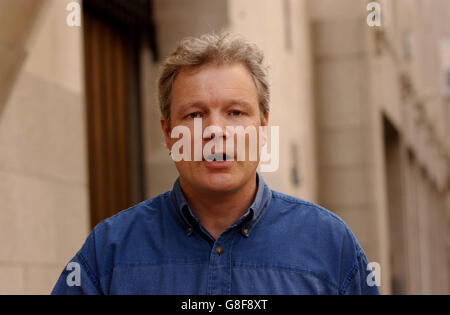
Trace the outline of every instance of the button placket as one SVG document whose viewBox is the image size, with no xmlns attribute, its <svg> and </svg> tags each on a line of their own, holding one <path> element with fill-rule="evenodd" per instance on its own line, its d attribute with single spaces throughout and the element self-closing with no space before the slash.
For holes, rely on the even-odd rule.
<svg viewBox="0 0 450 315">
<path fill-rule="evenodd" d="M 210 253 L 210 257 L 208 269 L 208 277 L 207 294 L 211 295 L 213 294 L 217 294 L 220 290 L 218 278 L 219 278 L 219 261 L 220 257 L 217 253 L 217 244 L 214 244 L 212 248 Z"/>
<path fill-rule="evenodd" d="M 230 231 L 221 235 L 215 242 L 211 249 L 210 256 L 210 263 L 208 269 L 208 279 L 207 294 L 226 294 L 230 291 L 231 271 L 231 259 L 230 255 L 233 236 L 235 235 L 236 229 L 234 231 Z"/>
</svg>

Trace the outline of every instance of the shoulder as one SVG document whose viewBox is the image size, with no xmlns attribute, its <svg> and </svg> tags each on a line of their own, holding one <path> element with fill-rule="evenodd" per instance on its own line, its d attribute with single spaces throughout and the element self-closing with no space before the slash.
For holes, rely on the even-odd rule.
<svg viewBox="0 0 450 315">
<path fill-rule="evenodd" d="M 356 252 L 362 251 L 355 236 L 350 228 L 343 219 L 336 214 L 325 208 L 317 204 L 276 191 L 272 190 L 271 210 L 278 216 L 285 217 L 289 222 L 293 229 L 307 231 L 312 237 L 316 236 L 323 240 L 328 238 L 329 241 L 337 244 L 344 239 L 346 243 Z"/>
<path fill-rule="evenodd" d="M 279 223 L 283 228 L 283 233 L 287 235 L 289 240 L 295 239 L 299 240 L 296 245 L 290 247 L 297 249 L 301 253 L 307 252 L 310 257 L 317 257 L 317 261 L 322 262 L 321 268 L 317 266 L 309 267 L 313 269 L 317 267 L 317 273 L 321 273 L 325 269 L 327 279 L 332 279 L 331 282 L 336 284 L 340 292 L 347 292 L 349 286 L 354 285 L 356 275 L 364 275 L 367 264 L 367 260 L 363 250 L 354 234 L 348 225 L 336 214 L 317 204 L 278 192 L 272 190 L 272 198 L 270 207 L 272 226 L 275 222 Z M 363 281 L 358 281 L 364 285 Z"/>
<path fill-rule="evenodd" d="M 311 202 L 276 191 L 272 190 L 272 203 L 276 204 L 278 210 L 284 212 L 289 211 L 291 216 L 311 216 L 320 221 L 325 223 L 326 222 L 335 226 L 343 228 L 348 228 L 347 224 L 336 214 L 315 203 Z"/>
<path fill-rule="evenodd" d="M 151 223 L 159 221 L 158 218 L 161 214 L 161 210 L 166 207 L 170 201 L 169 198 L 170 190 L 153 198 L 141 202 L 129 208 L 125 209 L 110 217 L 105 219 L 96 225 L 93 231 L 97 237 L 103 237 L 107 235 L 110 238 L 120 238 L 131 229 L 139 229 L 139 225 L 145 222 L 146 226 L 153 224 Z"/>
<path fill-rule="evenodd" d="M 169 198 L 170 191 L 169 191 L 155 197 L 141 202 L 127 209 L 121 211 L 97 224 L 89 234 L 84 244 L 77 254 L 79 256 L 90 265 L 92 269 L 97 270 L 99 274 L 104 274 L 108 273 L 112 263 L 116 262 L 122 257 L 126 257 L 133 248 L 139 248 L 145 240 L 145 235 L 150 235 L 160 228 L 161 217 L 171 201 Z M 128 246 L 131 242 L 134 246 Z"/>
<path fill-rule="evenodd" d="M 141 202 L 127 209 L 123 210 L 112 216 L 103 220 L 97 224 L 89 234 L 85 243 L 80 251 L 81 254 L 92 255 L 94 251 L 97 257 L 102 256 L 109 252 L 117 252 L 123 249 L 127 249 L 127 244 L 131 242 L 137 246 L 141 243 L 144 235 L 148 235 L 155 232 L 159 227 L 163 214 L 171 201 L 169 197 L 170 191 L 169 191 L 152 198 Z"/>
</svg>

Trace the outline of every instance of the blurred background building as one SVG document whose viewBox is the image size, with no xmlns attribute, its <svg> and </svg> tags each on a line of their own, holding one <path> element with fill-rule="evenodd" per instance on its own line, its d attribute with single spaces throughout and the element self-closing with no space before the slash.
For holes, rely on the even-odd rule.
<svg viewBox="0 0 450 315">
<path fill-rule="evenodd" d="M 272 87 L 271 124 L 280 126 L 280 169 L 276 172 L 262 174 L 271 188 L 321 204 L 343 218 L 354 232 L 370 260 L 381 264 L 381 291 L 385 294 L 448 294 L 450 290 L 450 22 L 450 0 L 377 0 L 381 7 L 381 26 L 370 27 L 367 22 L 369 0 L 87 0 L 82 3 L 81 26 L 73 25 L 77 0 L 0 0 L 0 293 L 49 293 L 65 265 L 81 246 L 92 227 L 102 219 L 171 188 L 177 174 L 163 142 L 157 105 L 156 81 L 161 60 L 170 53 L 181 38 L 213 31 L 228 30 L 242 34 L 262 48 L 271 67 L 270 76 Z"/>
</svg>

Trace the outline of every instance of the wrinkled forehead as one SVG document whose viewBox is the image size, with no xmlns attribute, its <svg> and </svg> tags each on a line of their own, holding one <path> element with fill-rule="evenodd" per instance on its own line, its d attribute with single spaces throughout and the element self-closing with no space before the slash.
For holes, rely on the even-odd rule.
<svg viewBox="0 0 450 315">
<path fill-rule="evenodd" d="M 244 65 L 240 63 L 226 64 L 218 64 L 214 63 L 195 67 L 185 67 L 179 72 L 174 81 L 172 89 L 172 110 L 179 106 L 183 106 L 190 103 L 202 102 L 211 104 L 228 103 L 233 100 L 243 100 L 258 107 L 258 99 L 257 90 L 252 75 Z"/>
</svg>

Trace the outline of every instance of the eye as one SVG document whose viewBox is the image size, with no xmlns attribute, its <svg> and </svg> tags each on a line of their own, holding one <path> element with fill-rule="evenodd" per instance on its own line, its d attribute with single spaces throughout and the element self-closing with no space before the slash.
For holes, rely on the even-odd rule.
<svg viewBox="0 0 450 315">
<path fill-rule="evenodd" d="M 229 113 L 233 116 L 241 116 L 243 113 L 241 111 L 237 110 L 234 110 Z"/>
<path fill-rule="evenodd" d="M 187 117 L 192 119 L 197 118 L 201 118 L 201 113 L 199 112 L 193 112 L 195 113 L 191 113 L 187 115 Z"/>
</svg>

